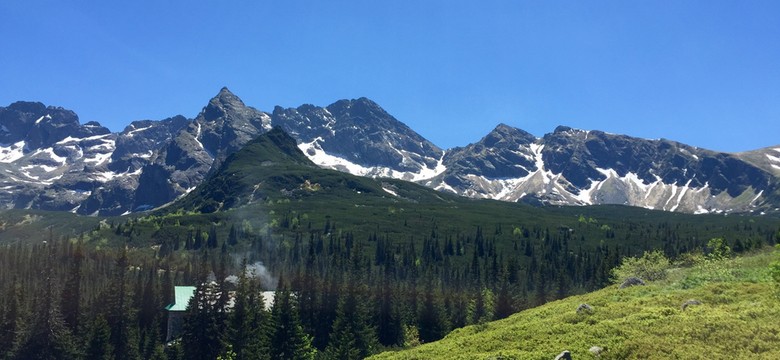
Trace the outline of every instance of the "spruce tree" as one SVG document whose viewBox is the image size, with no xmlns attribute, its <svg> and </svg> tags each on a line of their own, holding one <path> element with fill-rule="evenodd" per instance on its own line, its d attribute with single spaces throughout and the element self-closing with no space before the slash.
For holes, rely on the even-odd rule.
<svg viewBox="0 0 780 360">
<path fill-rule="evenodd" d="M 90 326 L 86 347 L 86 359 L 105 360 L 113 359 L 113 348 L 110 342 L 110 337 L 111 333 L 108 324 L 102 315 L 98 315 L 92 322 Z"/>
<path fill-rule="evenodd" d="M 346 281 L 343 288 L 337 311 L 337 316 L 333 324 L 329 343 L 325 354 L 328 359 L 363 359 L 376 352 L 377 344 L 376 329 L 371 325 L 370 301 L 366 293 L 366 286 L 360 279 L 353 276 Z"/>
<path fill-rule="evenodd" d="M 264 307 L 264 300 L 260 292 L 257 280 L 250 277 L 247 273 L 246 259 L 244 259 L 241 272 L 239 276 L 235 296 L 234 305 L 228 319 L 227 336 L 227 341 L 232 347 L 236 360 L 253 359 L 270 359 L 269 354 L 268 325 L 269 319 Z"/>
<path fill-rule="evenodd" d="M 270 338 L 270 354 L 272 359 L 288 360 L 309 360 L 314 358 L 315 352 L 311 344 L 311 338 L 304 332 L 298 316 L 295 300 L 281 277 L 280 277 L 278 289 L 275 294 L 274 303 L 271 312 L 273 326 Z"/>
<path fill-rule="evenodd" d="M 508 280 L 505 278 L 502 279 L 495 305 L 495 319 L 501 319 L 505 318 L 514 313 L 514 306 L 512 296 L 510 292 L 510 285 Z"/>
<path fill-rule="evenodd" d="M 418 316 L 418 328 L 420 341 L 425 343 L 438 340 L 444 337 L 449 329 L 441 297 L 439 293 L 434 290 L 434 286 L 432 281 L 428 281 L 423 297 Z"/>
<path fill-rule="evenodd" d="M 2 321 L 0 324 L 0 359 L 5 359 L 9 355 L 14 343 L 18 331 L 19 331 L 22 315 L 20 306 L 22 298 L 21 287 L 15 277 L 10 290 L 6 294 L 10 295 L 6 297 L 5 311 L 0 319 Z"/>
<path fill-rule="evenodd" d="M 127 272 L 129 265 L 127 253 L 127 249 L 123 247 L 115 263 L 113 277 L 106 296 L 104 315 L 110 329 L 111 333 L 110 341 L 114 351 L 114 358 L 117 360 L 127 360 L 139 359 L 140 355 L 138 347 L 138 328 L 135 319 L 135 312 L 132 306 L 132 298 L 128 284 L 129 277 Z"/>
<path fill-rule="evenodd" d="M 70 258 L 70 265 L 66 282 L 62 293 L 60 306 L 62 310 L 63 316 L 66 323 L 70 330 L 75 334 L 79 332 L 79 320 L 81 316 L 81 310 L 80 305 L 81 299 L 82 265 L 84 255 L 81 241 L 79 241 L 76 248 Z"/>
<path fill-rule="evenodd" d="M 378 341 L 385 346 L 391 346 L 402 345 L 403 341 L 403 326 L 400 311 L 399 301 L 396 295 L 398 291 L 394 286 L 388 274 L 386 274 L 381 286 L 375 290 L 376 297 L 375 304 L 376 304 L 377 332 Z"/>
<path fill-rule="evenodd" d="M 41 359 L 45 360 L 64 359 L 78 359 L 78 354 L 74 339 L 60 312 L 56 284 L 57 279 L 54 278 L 55 244 L 50 241 L 45 246 L 44 251 L 48 251 L 48 256 L 42 274 L 44 281 L 36 295 L 35 302 L 29 323 L 29 327 L 19 334 L 19 341 L 14 352 L 14 359 Z"/>
<path fill-rule="evenodd" d="M 218 322 L 219 316 L 215 305 L 219 303 L 219 294 L 217 283 L 208 281 L 208 267 L 206 261 L 202 266 L 195 292 L 189 301 L 182 325 L 182 341 L 185 358 L 199 360 L 213 360 L 222 352 L 223 348 L 221 326 Z"/>
</svg>

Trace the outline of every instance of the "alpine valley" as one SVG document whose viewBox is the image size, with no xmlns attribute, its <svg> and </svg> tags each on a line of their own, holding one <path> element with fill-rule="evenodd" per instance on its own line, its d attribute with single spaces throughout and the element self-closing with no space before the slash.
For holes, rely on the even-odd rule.
<svg viewBox="0 0 780 360">
<path fill-rule="evenodd" d="M 603 359 L 686 358 L 777 358 L 780 335 L 777 314 L 775 255 L 769 249 L 780 241 L 780 221 L 776 213 L 780 150 L 769 148 L 741 154 L 718 153 L 664 140 L 655 141 L 561 127 L 541 138 L 502 124 L 475 144 L 445 151 L 430 143 L 368 99 L 342 100 L 324 108 L 308 105 L 266 113 L 247 106 L 225 88 L 192 120 L 179 116 L 157 121 L 135 121 L 117 134 L 94 122 L 80 124 L 74 112 L 37 103 L 15 103 L 0 110 L 2 151 L 0 239 L 0 359 L 237 359 L 362 359 L 376 354 L 381 358 L 550 359 L 566 349 L 578 359 L 594 354 Z M 616 284 L 629 281 L 648 284 L 623 290 Z M 713 339 L 727 337 L 733 342 L 713 348 Z"/>
<path fill-rule="evenodd" d="M 116 134 L 96 122 L 80 123 L 75 112 L 34 102 L 16 102 L 0 110 L 0 208 L 70 211 L 82 215 L 113 216 L 160 207 L 192 191 L 231 154 L 276 125 L 291 135 L 308 158 L 321 167 L 374 178 L 392 178 L 414 182 L 441 191 L 469 197 L 536 204 L 569 205 L 621 204 L 659 210 L 694 213 L 773 212 L 779 208 L 780 146 L 741 153 L 724 153 L 695 147 L 664 139 L 652 140 L 559 126 L 539 139 L 526 131 L 501 124 L 474 144 L 445 150 L 437 147 L 369 99 L 340 100 L 324 108 L 306 104 L 296 108 L 275 107 L 270 114 L 246 105 L 225 87 L 192 119 L 176 116 L 162 120 L 136 120 Z"/>
</svg>

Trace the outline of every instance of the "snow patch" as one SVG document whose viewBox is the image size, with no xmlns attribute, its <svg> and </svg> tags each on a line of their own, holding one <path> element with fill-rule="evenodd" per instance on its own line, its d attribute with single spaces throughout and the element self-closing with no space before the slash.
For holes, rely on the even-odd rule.
<svg viewBox="0 0 780 360">
<path fill-rule="evenodd" d="M 102 150 L 104 149 L 109 150 L 113 150 L 115 147 L 115 141 L 110 139 L 106 140 L 107 139 L 104 139 L 102 144 L 100 144 L 90 147 L 91 150 Z"/>
<path fill-rule="evenodd" d="M 42 116 L 35 121 L 35 124 L 39 124 L 44 118 L 49 119 L 51 119 L 51 116 L 47 114 L 47 115 Z"/>
<path fill-rule="evenodd" d="M 37 180 L 39 181 L 41 177 L 32 175 L 27 171 L 21 171 L 21 173 L 25 176 L 30 179 Z"/>
<path fill-rule="evenodd" d="M 110 159 L 112 153 L 97 153 L 96 155 L 95 153 L 93 158 L 88 158 L 82 161 L 90 163 L 94 162 L 96 166 L 102 164 Z"/>
<path fill-rule="evenodd" d="M 0 144 L 0 163 L 11 163 L 23 157 L 24 153 L 25 141 L 20 141 L 11 145 L 4 144 Z"/>
<path fill-rule="evenodd" d="M 201 148 L 205 149 L 199 138 L 200 138 L 201 133 L 202 129 L 202 125 L 199 123 L 197 123 L 197 131 L 195 137 L 195 141 L 198 143 Z"/>
<path fill-rule="evenodd" d="M 761 190 L 752 201 L 751 201 L 749 205 L 753 205 L 763 194 L 764 190 Z"/>
<path fill-rule="evenodd" d="M 679 207 L 682 200 L 685 194 L 689 188 L 690 184 L 693 181 L 690 178 L 684 187 L 683 186 L 677 198 L 677 202 L 676 203 L 671 209 L 672 213 L 673 212 Z M 677 189 L 676 185 L 675 187 L 675 191 Z"/>
<path fill-rule="evenodd" d="M 57 142 L 56 144 L 61 145 L 68 143 L 73 142 L 81 141 L 83 139 L 72 137 L 73 136 L 69 136 L 64 139 Z"/>
<path fill-rule="evenodd" d="M 583 204 L 592 205 L 593 203 L 592 197 L 592 193 L 595 189 L 598 183 L 599 187 L 601 182 L 595 180 L 591 180 L 590 186 L 586 189 L 582 189 L 575 197 L 576 200 Z"/>
<path fill-rule="evenodd" d="M 39 165 L 39 167 L 43 169 L 46 172 L 51 172 L 57 169 L 58 169 L 58 167 L 52 166 L 43 165 Z"/>
<path fill-rule="evenodd" d="M 43 149 L 40 149 L 35 151 L 31 156 L 35 156 L 41 154 L 46 154 L 52 160 L 61 164 L 65 164 L 67 160 L 67 158 L 66 157 L 62 157 L 58 155 L 54 152 L 53 148 L 47 148 Z"/>
<path fill-rule="evenodd" d="M 152 157 L 153 153 L 152 149 L 147 152 L 149 153 L 134 153 L 130 154 L 131 156 L 132 157 L 145 159 L 149 159 Z"/>
<path fill-rule="evenodd" d="M 396 192 L 389 188 L 383 186 L 382 188 L 383 190 L 391 195 L 396 196 L 394 197 L 399 197 L 399 196 Z"/>
<path fill-rule="evenodd" d="M 535 173 L 541 173 L 543 176 L 543 180 L 544 184 L 549 184 L 552 176 L 552 172 L 546 172 L 543 159 L 542 152 L 545 146 L 533 143 L 535 144 L 530 144 L 531 151 L 534 155 L 535 163 L 537 169 Z"/>
<path fill-rule="evenodd" d="M 433 168 L 423 167 L 420 171 L 415 177 L 413 181 L 420 181 L 433 178 L 445 172 L 447 168 L 443 163 L 444 155 L 445 157 L 446 152 L 442 152 L 441 158 L 437 161 L 437 165 Z"/>
<path fill-rule="evenodd" d="M 318 137 L 308 143 L 302 143 L 297 146 L 304 152 L 311 161 L 321 167 L 329 168 L 347 172 L 354 175 L 373 177 L 386 177 L 400 179 L 408 181 L 423 181 L 434 177 L 446 171 L 446 166 L 443 165 L 443 154 L 434 168 L 423 167 L 419 172 L 404 172 L 395 170 L 388 167 L 368 167 L 357 164 L 340 157 L 326 153 L 322 148 L 320 143 L 325 141 L 320 137 Z M 400 152 L 405 159 L 409 156 Z"/>
<path fill-rule="evenodd" d="M 443 181 L 433 189 L 440 191 L 443 190 L 451 192 L 457 194 L 457 191 L 444 181 Z"/>
<path fill-rule="evenodd" d="M 59 168 L 57 167 L 50 166 L 44 165 L 27 165 L 22 167 L 19 169 L 24 171 L 32 169 L 37 168 L 41 169 L 45 172 L 50 172 L 55 170 Z"/>
<path fill-rule="evenodd" d="M 127 133 L 126 136 L 129 137 L 133 137 L 136 133 L 144 131 L 149 129 L 153 127 L 152 126 L 148 126 L 148 127 L 141 128 L 132 130 Z"/>
<path fill-rule="evenodd" d="M 700 205 L 697 205 L 697 209 L 694 212 L 694 214 L 706 214 L 710 212 L 710 211 L 706 209 Z"/>
<path fill-rule="evenodd" d="M 675 186 L 673 187 L 672 188 L 672 193 L 671 195 L 666 202 L 663 207 L 663 209 L 666 209 L 669 204 L 675 196 L 677 192 L 677 187 Z"/>
</svg>

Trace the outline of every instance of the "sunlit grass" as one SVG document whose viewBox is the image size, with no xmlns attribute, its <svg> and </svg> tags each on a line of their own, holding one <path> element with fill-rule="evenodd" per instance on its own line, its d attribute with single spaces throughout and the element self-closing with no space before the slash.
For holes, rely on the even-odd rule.
<svg viewBox="0 0 780 360">
<path fill-rule="evenodd" d="M 667 279 L 621 290 L 616 285 L 591 293 L 571 297 L 521 312 L 503 320 L 456 330 L 440 341 L 401 351 L 379 354 L 377 359 L 551 359 L 564 350 L 570 350 L 574 359 L 588 359 L 597 358 L 588 350 L 594 346 L 603 347 L 600 359 L 780 359 L 780 302 L 774 295 L 768 266 L 774 255 L 767 251 L 752 255 L 718 262 L 701 262 L 689 268 L 672 269 Z M 577 314 L 576 309 L 583 302 L 594 307 L 593 314 Z M 702 304 L 680 309 L 684 301 L 698 299 Z"/>
</svg>

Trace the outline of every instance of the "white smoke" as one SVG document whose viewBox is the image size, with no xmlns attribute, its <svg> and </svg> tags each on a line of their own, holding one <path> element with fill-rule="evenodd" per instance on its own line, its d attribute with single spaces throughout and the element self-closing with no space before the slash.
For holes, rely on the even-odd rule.
<svg viewBox="0 0 780 360">
<path fill-rule="evenodd" d="M 261 261 L 258 261 L 252 264 L 247 265 L 246 272 L 246 276 L 251 279 L 259 279 L 261 286 L 261 288 L 269 290 L 275 290 L 278 282 L 278 279 L 271 274 Z M 226 277 L 225 281 L 235 284 L 239 283 L 238 282 L 238 276 L 234 275 L 230 275 Z"/>
<path fill-rule="evenodd" d="M 261 261 L 259 261 L 247 266 L 246 272 L 248 277 L 259 279 L 261 283 L 261 287 L 271 290 L 275 290 L 278 282 L 278 279 L 273 276 L 263 264 Z"/>
</svg>

